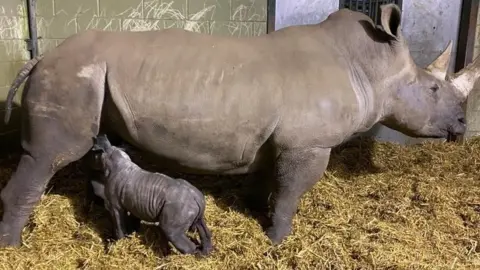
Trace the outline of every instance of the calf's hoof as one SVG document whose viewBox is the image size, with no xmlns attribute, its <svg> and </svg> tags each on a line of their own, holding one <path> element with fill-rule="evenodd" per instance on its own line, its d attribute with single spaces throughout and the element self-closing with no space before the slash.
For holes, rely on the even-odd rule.
<svg viewBox="0 0 480 270">
<path fill-rule="evenodd" d="M 21 245 L 21 235 L 17 233 L 14 233 L 12 229 L 3 222 L 0 222 L 0 248 L 13 247 L 20 247 Z"/>
<path fill-rule="evenodd" d="M 211 245 L 207 246 L 201 246 L 199 249 L 200 254 L 203 256 L 207 256 L 211 254 L 214 250 L 214 247 Z"/>
<path fill-rule="evenodd" d="M 194 252 L 193 254 L 197 257 L 199 258 L 203 258 L 208 256 L 211 252 L 213 250 L 206 250 L 199 248 L 197 248 Z"/>
</svg>

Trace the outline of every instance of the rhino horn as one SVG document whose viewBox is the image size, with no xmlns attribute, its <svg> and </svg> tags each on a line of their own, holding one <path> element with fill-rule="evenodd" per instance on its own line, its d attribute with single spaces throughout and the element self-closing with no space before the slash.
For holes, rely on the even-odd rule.
<svg viewBox="0 0 480 270">
<path fill-rule="evenodd" d="M 474 87 L 475 83 L 480 77 L 480 57 L 476 57 L 475 60 L 466 67 L 453 75 L 449 80 L 458 90 L 465 99 Z"/>
<path fill-rule="evenodd" d="M 436 77 L 441 80 L 445 80 L 447 73 L 451 57 L 452 45 L 452 41 L 449 41 L 449 42 L 446 48 L 439 57 L 430 64 L 426 69 L 429 72 Z"/>
</svg>

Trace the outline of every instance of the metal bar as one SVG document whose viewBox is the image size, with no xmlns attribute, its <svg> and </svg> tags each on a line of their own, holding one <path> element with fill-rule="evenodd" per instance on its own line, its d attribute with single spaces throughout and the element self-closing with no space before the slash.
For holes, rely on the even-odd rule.
<svg viewBox="0 0 480 270">
<path fill-rule="evenodd" d="M 456 55 L 454 72 L 458 72 L 473 61 L 473 57 L 475 44 L 476 27 L 477 23 L 477 19 L 479 4 L 479 0 L 463 0 L 462 3 L 458 38 L 457 43 L 457 50 Z M 459 136 L 457 137 L 448 138 L 447 142 L 455 141 L 460 142 L 464 140 L 464 136 Z M 463 109 L 466 111 L 467 107 L 467 101 L 462 104 Z"/>
<path fill-rule="evenodd" d="M 369 13 L 368 15 L 371 19 L 373 15 L 373 11 L 372 8 L 373 2 L 372 1 L 368 1 L 369 3 L 368 2 L 369 8 Z"/>
<path fill-rule="evenodd" d="M 268 0 L 267 3 L 267 34 L 271 32 L 275 31 L 275 23 L 276 5 L 276 0 Z"/>
<path fill-rule="evenodd" d="M 403 3 L 403 0 L 397 0 L 395 1 L 398 6 L 399 6 L 402 11 L 403 9 L 403 5 L 402 7 Z"/>
<path fill-rule="evenodd" d="M 28 48 L 30 52 L 30 57 L 33 58 L 37 56 L 38 54 L 38 38 L 37 33 L 36 12 L 36 0 L 27 0 L 27 10 L 28 18 L 29 36 L 29 40 L 27 40 L 28 46 Z"/>
<path fill-rule="evenodd" d="M 375 24 L 379 24 L 378 22 L 377 15 L 378 17 L 379 6 L 379 2 L 377 1 L 375 1 L 374 17 L 374 19 L 372 18 Z"/>
</svg>

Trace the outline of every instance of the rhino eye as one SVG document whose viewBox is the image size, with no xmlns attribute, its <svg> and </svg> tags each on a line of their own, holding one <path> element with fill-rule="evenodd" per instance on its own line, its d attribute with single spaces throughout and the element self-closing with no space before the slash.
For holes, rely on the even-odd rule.
<svg viewBox="0 0 480 270">
<path fill-rule="evenodd" d="M 434 93 L 437 92 L 438 88 L 439 89 L 438 85 L 432 85 L 434 86 L 430 87 L 430 91 L 431 89 Z"/>
</svg>

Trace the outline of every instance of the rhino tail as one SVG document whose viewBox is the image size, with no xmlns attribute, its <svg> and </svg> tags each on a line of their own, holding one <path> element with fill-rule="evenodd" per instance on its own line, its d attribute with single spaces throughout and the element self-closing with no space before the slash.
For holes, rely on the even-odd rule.
<svg viewBox="0 0 480 270">
<path fill-rule="evenodd" d="M 203 216 L 202 216 L 200 217 L 199 217 L 195 225 L 196 229 L 198 232 L 200 239 L 201 247 L 201 251 L 203 255 L 207 255 L 208 254 L 212 251 L 213 247 L 211 237 L 211 233 L 208 228 L 206 224 L 205 220 Z"/>
<path fill-rule="evenodd" d="M 4 120 L 5 124 L 8 124 L 11 114 L 13 99 L 19 87 L 30 74 L 32 70 L 36 65 L 39 62 L 43 59 L 44 55 L 40 54 L 27 62 L 20 70 L 17 75 L 10 87 L 6 101 L 5 115 Z"/>
</svg>

